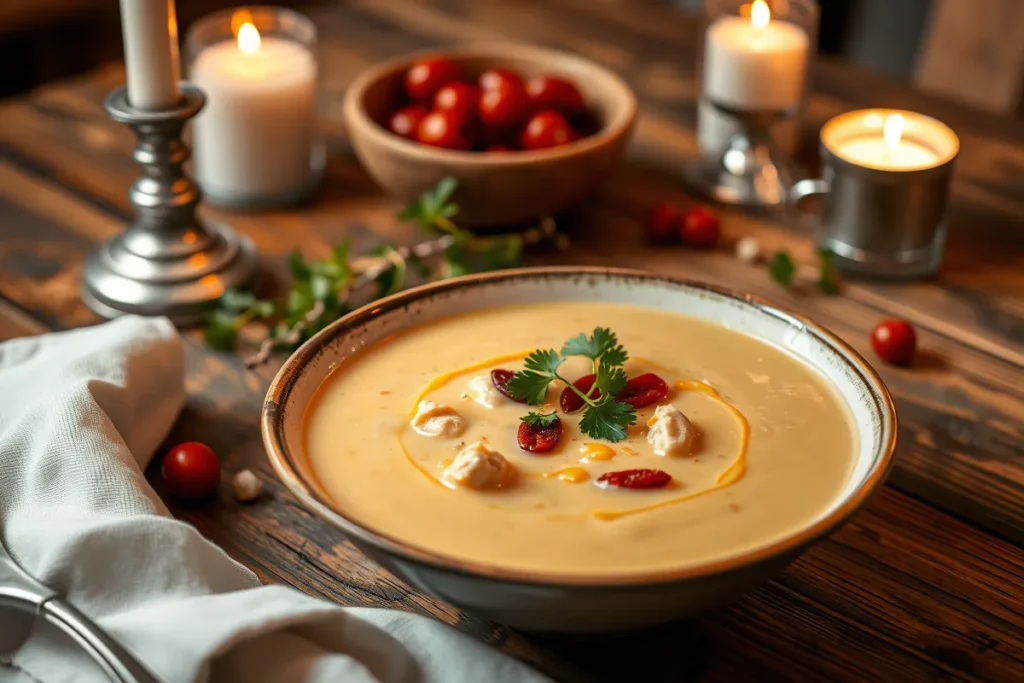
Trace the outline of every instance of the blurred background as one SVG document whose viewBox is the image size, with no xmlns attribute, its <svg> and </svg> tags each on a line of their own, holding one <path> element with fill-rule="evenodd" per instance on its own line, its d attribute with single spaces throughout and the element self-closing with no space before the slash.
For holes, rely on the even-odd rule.
<svg viewBox="0 0 1024 683">
<path fill-rule="evenodd" d="M 836 56 L 907 82 L 923 90 L 994 113 L 1024 119 L 1024 0 L 820 0 L 822 12 L 820 47 L 823 56 Z M 98 65 L 121 57 L 119 14 L 117 0 L 0 0 L 0 97 L 16 94 L 51 80 L 89 71 Z M 191 22 L 213 10 L 240 4 L 229 0 L 177 0 L 181 35 Z M 591 0 L 595 2 L 642 3 L 668 3 L 681 12 L 698 12 L 704 0 Z M 299 7 L 335 3 L 286 0 L 275 4 Z M 518 0 L 526 9 L 545 0 Z M 475 4 L 491 0 L 469 0 Z"/>
</svg>

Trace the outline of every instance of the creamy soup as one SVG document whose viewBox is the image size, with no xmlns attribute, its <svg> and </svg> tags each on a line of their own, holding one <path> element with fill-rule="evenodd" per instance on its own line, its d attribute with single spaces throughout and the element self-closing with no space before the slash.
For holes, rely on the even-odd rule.
<svg viewBox="0 0 1024 683">
<path fill-rule="evenodd" d="M 616 304 L 577 302 L 495 308 L 431 322 L 366 348 L 333 372 L 321 386 L 306 415 L 304 444 L 308 463 L 322 488 L 346 514 L 377 531 L 441 554 L 505 568 L 588 575 L 673 569 L 725 558 L 795 533 L 820 515 L 835 501 L 852 473 L 856 443 L 850 413 L 825 378 L 783 350 L 715 324 L 668 312 Z M 630 357 L 623 367 L 629 377 L 653 372 L 669 386 L 668 395 L 639 409 L 623 441 L 598 440 L 580 430 L 580 413 L 562 414 L 558 400 L 565 385 L 553 381 L 541 405 L 523 405 L 487 388 L 491 369 L 523 370 L 525 355 L 536 349 L 560 348 L 565 340 L 598 327 L 611 328 Z M 524 452 L 517 439 L 522 417 L 531 412 L 559 412 L 562 431 L 553 449 L 545 453 Z M 660 488 L 627 489 L 609 484 L 608 472 L 658 470 Z M 591 360 L 573 355 L 557 371 L 570 382 L 591 372 Z M 502 465 L 488 472 L 472 467 Z"/>
</svg>

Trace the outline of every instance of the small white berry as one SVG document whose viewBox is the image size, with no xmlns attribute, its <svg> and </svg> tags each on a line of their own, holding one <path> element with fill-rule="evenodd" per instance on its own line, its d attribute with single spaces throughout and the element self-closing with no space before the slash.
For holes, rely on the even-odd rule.
<svg viewBox="0 0 1024 683">
<path fill-rule="evenodd" d="M 233 476 L 232 483 L 236 499 L 240 501 L 251 501 L 259 497 L 263 490 L 263 482 L 248 469 L 244 469 Z"/>
<path fill-rule="evenodd" d="M 760 259 L 761 253 L 761 249 L 757 240 L 752 237 L 745 237 L 736 242 L 735 253 L 736 257 L 745 264 L 754 264 Z"/>
</svg>

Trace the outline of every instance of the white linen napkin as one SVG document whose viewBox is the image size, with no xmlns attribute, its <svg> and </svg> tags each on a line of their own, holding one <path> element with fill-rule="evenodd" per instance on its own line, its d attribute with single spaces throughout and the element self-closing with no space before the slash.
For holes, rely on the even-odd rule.
<svg viewBox="0 0 1024 683">
<path fill-rule="evenodd" d="M 549 681 L 520 663 L 427 617 L 386 610 L 342 608 L 283 586 L 261 586 L 256 576 L 202 537 L 193 527 L 172 519 L 141 473 L 166 435 L 184 401 L 183 343 L 168 320 L 127 317 L 97 327 L 0 343 L 0 538 L 20 565 L 39 580 L 62 593 L 138 656 L 153 673 L 168 683 L 213 681 L 335 683 L 519 683 Z M 88 683 L 106 680 L 81 651 L 43 624 L 24 647 L 0 664 L 0 681 L 30 681 L 34 683 Z"/>
</svg>

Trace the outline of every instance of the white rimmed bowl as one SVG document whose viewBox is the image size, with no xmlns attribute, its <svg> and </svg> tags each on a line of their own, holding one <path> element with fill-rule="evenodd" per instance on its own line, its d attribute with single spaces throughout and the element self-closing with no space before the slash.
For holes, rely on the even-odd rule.
<svg viewBox="0 0 1024 683">
<path fill-rule="evenodd" d="M 356 547 L 408 583 L 472 613 L 519 628 L 567 632 L 594 632 L 640 627 L 689 616 L 730 601 L 780 571 L 809 546 L 844 523 L 883 482 L 891 464 L 897 429 L 895 409 L 885 385 L 867 362 L 837 336 L 802 317 L 756 298 L 703 284 L 636 271 L 604 268 L 565 267 L 513 270 L 459 278 L 423 286 L 377 301 L 340 319 L 311 339 L 286 362 L 270 387 L 262 415 L 263 438 L 272 464 L 287 487 L 314 513 L 342 530 Z M 859 439 L 855 465 L 850 481 L 828 510 L 789 537 L 720 561 L 668 571 L 578 577 L 494 568 L 456 559 L 408 544 L 353 519 L 320 489 L 302 453 L 303 416 L 311 396 L 333 367 L 361 348 L 394 333 L 445 316 L 509 304 L 564 300 L 590 300 L 642 305 L 715 321 L 789 351 L 826 376 L 849 407 Z"/>
</svg>

